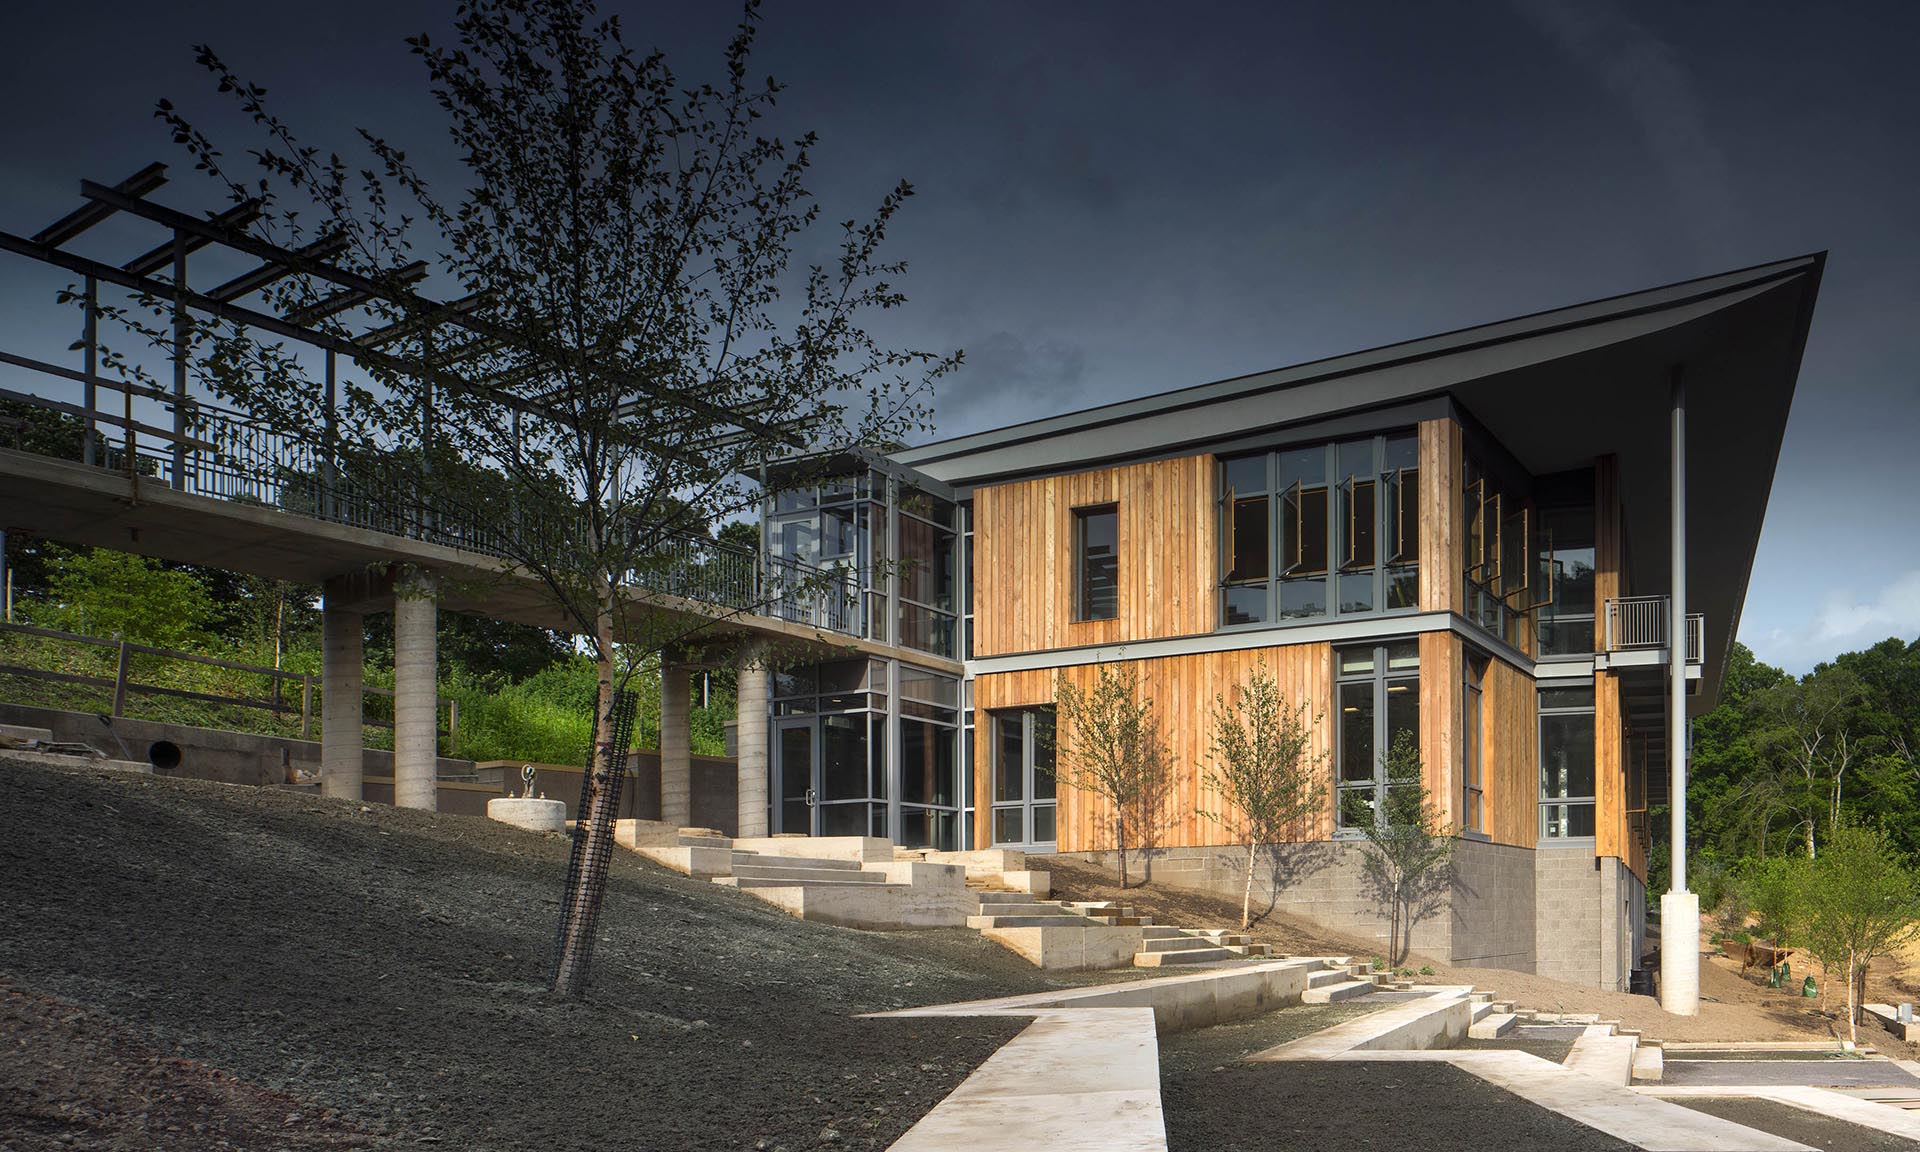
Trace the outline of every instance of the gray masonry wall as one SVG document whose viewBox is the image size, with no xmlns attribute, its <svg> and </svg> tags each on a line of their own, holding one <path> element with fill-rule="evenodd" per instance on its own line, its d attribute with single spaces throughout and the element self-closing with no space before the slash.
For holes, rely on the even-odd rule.
<svg viewBox="0 0 1920 1152">
<path fill-rule="evenodd" d="M 1461 966 L 1501 968 L 1534 972 L 1537 936 L 1535 863 L 1533 850 L 1464 838 L 1456 845 L 1450 910 L 1452 947 L 1450 963 Z"/>
<path fill-rule="evenodd" d="M 1602 909 L 1613 907 L 1614 890 L 1619 886 L 1612 860 L 1597 860 L 1590 840 L 1563 845 L 1543 846 L 1535 851 L 1536 970 L 1539 974 L 1592 987 L 1616 987 L 1606 976 L 1618 957 L 1608 955 L 1603 940 L 1613 937 L 1613 952 L 1618 953 L 1617 934 L 1602 932 Z"/>
</svg>

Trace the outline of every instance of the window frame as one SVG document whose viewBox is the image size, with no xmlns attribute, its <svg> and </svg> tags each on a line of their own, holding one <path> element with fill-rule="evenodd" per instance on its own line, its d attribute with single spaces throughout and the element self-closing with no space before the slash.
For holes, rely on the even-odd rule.
<svg viewBox="0 0 1920 1152">
<path fill-rule="evenodd" d="M 1389 704 L 1391 697 L 1389 687 L 1396 682 L 1412 686 L 1416 708 L 1415 731 L 1418 735 L 1421 675 L 1418 636 L 1385 638 L 1365 644 L 1343 646 L 1333 649 L 1334 724 L 1332 734 L 1333 752 L 1332 763 L 1333 834 L 1336 839 L 1364 838 L 1365 832 L 1360 827 L 1343 823 L 1346 794 L 1371 790 L 1373 797 L 1371 810 L 1377 819 L 1384 806 L 1387 786 L 1385 760 L 1393 735 Z M 1345 759 L 1345 724 L 1339 721 L 1343 686 L 1371 684 L 1373 705 L 1372 726 L 1372 774 L 1370 782 L 1346 782 L 1341 774 Z M 1342 673 L 1341 664 L 1342 653 L 1371 652 L 1372 667 L 1364 673 Z M 1411 644 L 1415 662 L 1411 668 L 1390 669 L 1392 649 Z"/>
<path fill-rule="evenodd" d="M 1418 427 L 1398 426 L 1368 433 L 1273 446 L 1262 451 L 1217 458 L 1219 481 L 1217 519 L 1220 546 L 1216 584 L 1220 592 L 1215 631 L 1308 625 L 1330 621 L 1418 613 L 1418 486 L 1421 469 Z M 1264 578 L 1235 578 L 1236 505 L 1258 498 L 1266 499 L 1269 557 Z M 1319 478 L 1311 483 L 1299 477 L 1281 486 L 1284 456 L 1320 453 Z M 1353 518 L 1361 486 L 1369 490 L 1368 564 L 1358 564 Z M 1314 583 L 1320 587 L 1318 612 L 1285 616 L 1288 588 Z M 1372 470 L 1364 475 L 1347 475 L 1340 466 L 1341 447 L 1367 443 Z M 1241 490 L 1227 479 L 1234 469 L 1256 459 L 1263 460 L 1264 488 Z M 1341 584 L 1366 580 L 1368 607 L 1342 610 Z M 1250 613 L 1247 590 L 1264 587 L 1259 619 L 1231 621 L 1232 612 Z M 1310 546 L 1301 528 L 1311 519 L 1308 506 L 1318 502 L 1322 541 Z M 1389 607 L 1397 583 L 1410 577 L 1412 592 L 1408 603 Z M 1412 464 L 1395 464 L 1395 446 L 1403 444 L 1412 450 Z M 1309 570 L 1309 555 L 1325 562 Z"/>
<path fill-rule="evenodd" d="M 988 710 L 986 728 L 989 745 L 988 779 L 990 806 L 987 816 L 988 840 L 992 848 L 1013 848 L 1031 851 L 1050 851 L 1058 846 L 1059 785 L 1057 761 L 1054 767 L 1054 795 L 1048 798 L 1037 797 L 1036 738 L 1041 714 L 1048 715 L 1057 729 L 1058 720 L 1054 704 Z M 998 798 L 1003 764 L 1000 725 L 1016 719 L 1020 726 L 1021 760 L 1019 767 L 1019 798 L 1006 800 Z M 1052 809 L 1055 836 L 1041 842 L 1033 838 L 1036 809 Z M 999 835 L 1002 812 L 1020 813 L 1022 839 L 1017 841 L 1001 839 Z"/>
<path fill-rule="evenodd" d="M 1485 700 L 1485 674 L 1490 664 L 1489 657 L 1467 650 L 1464 662 L 1462 706 L 1461 810 L 1460 827 L 1462 835 L 1484 838 L 1488 835 L 1485 802 L 1486 785 Z"/>
<path fill-rule="evenodd" d="M 1597 799 L 1599 766 L 1598 745 L 1600 734 L 1596 723 L 1592 725 L 1593 743 L 1590 753 L 1593 793 L 1585 796 L 1548 797 L 1546 793 L 1546 725 L 1550 719 L 1571 716 L 1595 717 L 1594 685 L 1590 679 L 1574 683 L 1539 681 L 1536 686 L 1537 714 L 1536 729 L 1537 762 L 1535 775 L 1539 813 L 1538 820 L 1538 840 L 1544 843 L 1557 844 L 1579 843 L 1596 839 L 1594 833 L 1577 835 L 1549 833 L 1548 809 L 1553 807 L 1571 809 L 1583 807 L 1593 810 L 1595 828 L 1597 833 Z M 1544 702 L 1546 691 L 1585 687 L 1590 694 L 1583 705 L 1547 707 Z"/>
<path fill-rule="evenodd" d="M 1073 623 L 1086 623 L 1119 619 L 1120 595 L 1120 560 L 1118 502 L 1109 502 L 1073 507 Z M 1114 539 L 1112 561 L 1113 578 L 1112 611 L 1104 615 L 1090 615 L 1088 588 L 1087 525 L 1094 516 L 1112 515 Z"/>
</svg>

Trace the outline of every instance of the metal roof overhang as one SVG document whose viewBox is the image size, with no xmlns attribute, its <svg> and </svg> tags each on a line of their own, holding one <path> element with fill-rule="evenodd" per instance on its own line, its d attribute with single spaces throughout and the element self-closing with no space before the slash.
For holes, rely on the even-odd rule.
<svg viewBox="0 0 1920 1152">
<path fill-rule="evenodd" d="M 1668 477 L 1671 379 L 1677 366 L 1688 384 L 1689 610 L 1706 614 L 1705 676 L 1693 708 L 1711 708 L 1735 635 L 1825 259 L 1822 253 L 1252 376 L 1194 387 L 941 442 L 895 454 L 895 459 L 955 486 L 973 486 L 1189 452 L 1346 414 L 1445 395 L 1536 476 L 1582 467 L 1607 453 L 1619 456 L 1630 590 L 1635 594 L 1665 594 L 1670 583 Z"/>
</svg>

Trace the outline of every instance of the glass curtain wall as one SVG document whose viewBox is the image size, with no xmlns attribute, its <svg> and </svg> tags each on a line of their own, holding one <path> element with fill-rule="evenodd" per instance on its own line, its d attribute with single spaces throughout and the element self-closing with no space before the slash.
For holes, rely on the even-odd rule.
<svg viewBox="0 0 1920 1152">
<path fill-rule="evenodd" d="M 959 542 L 957 506 L 952 502 L 920 490 L 902 486 L 898 519 L 899 553 L 896 558 L 899 581 L 898 644 L 948 658 L 957 658 L 958 583 L 957 578 Z"/>
<path fill-rule="evenodd" d="M 1417 435 L 1411 431 L 1278 450 L 1223 460 L 1222 537 L 1223 575 L 1222 626 L 1231 626 L 1410 610 L 1417 607 L 1419 518 Z"/>
<path fill-rule="evenodd" d="M 806 616 L 806 607 L 784 599 L 776 608 L 786 618 L 800 619 L 856 634 L 871 635 L 874 603 L 884 604 L 885 589 L 874 585 L 876 559 L 886 557 L 885 478 L 875 472 L 864 471 L 778 492 L 766 517 L 766 544 L 772 575 L 796 583 L 816 569 L 838 569 L 846 574 L 847 604 L 833 604 L 817 618 Z"/>
<path fill-rule="evenodd" d="M 1592 504 L 1581 506 L 1549 507 L 1541 509 L 1540 567 L 1550 584 L 1550 593 L 1536 611 L 1537 652 L 1541 656 L 1591 656 L 1595 649 L 1595 514 Z"/>
<path fill-rule="evenodd" d="M 899 670 L 901 749 L 900 796 L 901 827 L 897 842 L 906 846 L 953 850 L 959 847 L 962 819 L 964 775 L 959 766 L 961 684 L 958 679 L 902 665 Z"/>
</svg>

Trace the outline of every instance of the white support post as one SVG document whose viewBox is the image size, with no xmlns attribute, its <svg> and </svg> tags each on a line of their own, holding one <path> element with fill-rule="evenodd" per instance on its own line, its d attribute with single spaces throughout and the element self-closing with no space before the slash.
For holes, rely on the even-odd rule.
<svg viewBox="0 0 1920 1152">
<path fill-rule="evenodd" d="M 737 837 L 762 837 L 768 835 L 769 762 L 769 724 L 771 677 L 763 655 L 756 649 L 750 648 L 742 654 L 737 676 Z"/>
<path fill-rule="evenodd" d="M 1688 736 L 1686 705 L 1686 390 L 1681 368 L 1675 367 L 1671 388 L 1671 549 L 1670 617 L 1667 634 L 1669 657 L 1669 735 L 1671 834 L 1671 888 L 1662 898 L 1660 999 L 1664 1011 L 1689 1017 L 1698 1013 L 1699 971 L 1699 905 L 1697 895 L 1688 891 L 1686 867 L 1686 815 Z"/>
<path fill-rule="evenodd" d="M 394 715 L 394 802 L 397 807 L 437 810 L 437 617 L 436 590 L 430 578 L 396 581 L 394 608 L 395 696 Z"/>
<path fill-rule="evenodd" d="M 360 612 L 338 607 L 331 592 L 324 601 L 322 616 L 323 645 L 321 747 L 321 779 L 323 796 L 356 801 L 363 799 L 363 757 L 364 617 Z"/>
<path fill-rule="evenodd" d="M 679 827 L 691 825 L 690 682 L 688 667 L 668 659 L 663 653 L 661 660 L 661 699 L 659 745 L 660 767 L 660 820 L 670 826 Z"/>
</svg>

